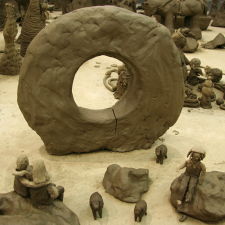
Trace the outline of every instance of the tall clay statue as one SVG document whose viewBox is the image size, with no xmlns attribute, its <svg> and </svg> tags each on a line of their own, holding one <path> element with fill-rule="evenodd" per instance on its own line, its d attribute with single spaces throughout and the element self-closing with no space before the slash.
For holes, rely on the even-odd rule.
<svg viewBox="0 0 225 225">
<path fill-rule="evenodd" d="M 26 52 L 27 49 L 30 43 L 33 39 L 45 26 L 46 15 L 45 8 L 46 4 L 41 2 L 40 0 L 30 0 L 30 3 L 27 11 L 24 20 L 22 27 L 21 34 L 21 45 L 20 54 L 23 58 L 25 56 Z"/>
<path fill-rule="evenodd" d="M 180 190 L 179 192 L 180 196 L 178 200 L 177 198 L 178 212 L 180 207 L 182 209 L 182 205 L 185 204 L 192 202 L 195 194 L 195 190 L 197 185 L 201 185 L 203 182 L 206 171 L 206 169 L 205 165 L 201 162 L 205 157 L 206 154 L 204 150 L 199 147 L 193 147 L 186 156 L 190 158 L 186 162 L 179 167 L 179 170 L 185 168 L 185 171 L 180 182 Z M 181 223 L 182 222 L 187 219 L 187 215 L 183 215 L 180 219 Z"/>
<path fill-rule="evenodd" d="M 15 46 L 15 39 L 18 31 L 16 21 L 16 17 L 15 6 L 9 3 L 5 4 L 6 13 L 6 17 L 7 17 L 3 32 L 3 34 L 5 42 L 5 48 L 4 53 L 0 59 L 0 74 L 7 75 L 16 75 L 19 73 L 21 64 L 21 59 Z"/>
</svg>

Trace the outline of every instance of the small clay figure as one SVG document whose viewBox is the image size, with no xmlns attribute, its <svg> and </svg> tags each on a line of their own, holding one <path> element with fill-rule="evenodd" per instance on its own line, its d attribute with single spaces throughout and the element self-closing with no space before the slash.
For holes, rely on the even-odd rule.
<svg viewBox="0 0 225 225">
<path fill-rule="evenodd" d="M 147 204 L 145 200 L 140 200 L 135 204 L 134 213 L 134 219 L 137 223 L 139 219 L 139 222 L 141 222 L 143 216 L 146 215 L 147 215 Z"/>
<path fill-rule="evenodd" d="M 214 98 L 215 100 L 215 94 L 213 90 L 213 82 L 210 80 L 206 80 L 203 84 L 201 91 L 202 95 L 199 99 L 200 103 L 200 106 L 205 109 L 209 109 L 213 107 L 212 106 L 211 103 Z"/>
<path fill-rule="evenodd" d="M 32 168 L 29 164 L 29 161 L 27 156 L 25 155 L 21 155 L 17 158 L 16 165 L 17 165 L 16 170 L 13 174 L 15 176 L 14 183 L 14 190 L 15 192 L 23 197 L 29 197 L 29 192 L 28 187 L 27 187 L 20 182 L 20 180 L 23 176 L 24 177 L 27 179 L 32 180 Z"/>
<path fill-rule="evenodd" d="M 207 65 L 204 69 L 207 77 L 210 78 L 211 78 L 212 82 L 216 82 L 216 83 L 220 81 L 222 78 L 223 73 L 222 70 L 221 70 L 217 68 L 212 68 L 208 66 Z"/>
<path fill-rule="evenodd" d="M 202 184 L 206 172 L 206 168 L 205 165 L 200 161 L 204 159 L 206 154 L 204 150 L 201 149 L 201 147 L 194 147 L 188 152 L 187 156 L 189 159 L 180 167 L 178 168 L 181 169 L 186 168 L 184 175 L 181 181 L 180 186 L 181 194 L 179 199 L 177 199 L 177 205 L 181 207 L 182 207 L 182 204 L 186 203 L 190 203 L 193 199 L 195 192 L 196 186 Z M 182 222 L 187 218 L 184 214 L 180 219 L 181 223 Z M 178 206 L 178 210 L 179 212 L 179 208 Z"/>
<path fill-rule="evenodd" d="M 60 187 L 56 187 L 56 185 L 50 182 L 50 177 L 47 171 L 43 160 L 36 160 L 33 164 L 33 169 L 32 174 L 33 180 L 31 181 L 25 178 L 20 178 L 20 182 L 25 186 L 29 188 L 30 197 L 31 201 L 34 205 L 48 205 L 52 204 L 55 199 L 59 199 L 62 200 L 63 198 L 62 196 L 64 192 L 64 188 Z"/>
<path fill-rule="evenodd" d="M 97 213 L 98 213 L 100 218 L 102 218 L 102 211 L 104 204 L 102 196 L 97 192 L 93 193 L 90 197 L 89 203 L 93 214 L 93 216 L 96 221 L 97 217 Z"/>
<path fill-rule="evenodd" d="M 167 158 L 167 149 L 166 145 L 163 145 L 163 144 L 159 146 L 155 149 L 156 159 L 156 163 L 158 163 L 163 164 L 163 160 Z"/>
<path fill-rule="evenodd" d="M 188 84 L 195 86 L 196 85 L 203 82 L 205 80 L 198 77 L 201 75 L 203 75 L 203 73 L 201 67 L 201 61 L 197 58 L 193 58 L 192 60 L 191 58 L 190 65 L 191 69 L 188 75 L 187 80 Z"/>
<path fill-rule="evenodd" d="M 184 107 L 187 107 L 196 108 L 200 106 L 199 102 L 197 98 L 197 95 L 192 92 L 192 89 L 186 86 L 185 89 Z"/>
</svg>

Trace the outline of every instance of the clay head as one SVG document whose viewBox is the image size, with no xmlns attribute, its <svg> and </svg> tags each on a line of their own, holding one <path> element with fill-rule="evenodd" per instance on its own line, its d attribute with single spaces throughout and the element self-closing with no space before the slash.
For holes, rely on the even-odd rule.
<svg viewBox="0 0 225 225">
<path fill-rule="evenodd" d="M 21 155 L 17 158 L 16 165 L 16 169 L 17 171 L 26 170 L 29 164 L 29 161 L 27 155 L 23 154 Z"/>
<path fill-rule="evenodd" d="M 208 77 L 210 78 L 206 80 L 203 85 L 206 87 L 213 87 L 213 83 L 211 79 L 210 80 L 211 76 Z"/>
<path fill-rule="evenodd" d="M 195 146 L 197 147 L 194 147 L 188 152 L 187 157 L 190 157 L 191 160 L 196 161 L 200 161 L 204 159 L 206 155 L 206 153 L 204 149 L 200 146 Z"/>
<path fill-rule="evenodd" d="M 47 171 L 43 160 L 36 160 L 35 162 L 34 160 L 33 167 L 33 181 L 35 184 L 39 184 L 47 182 L 50 180 L 50 177 Z"/>
<path fill-rule="evenodd" d="M 186 40 L 185 36 L 180 32 L 178 31 L 172 34 L 172 38 L 174 41 L 177 47 L 177 48 L 182 49 L 185 47 L 186 43 Z"/>
<path fill-rule="evenodd" d="M 190 64 L 191 68 L 195 69 L 200 67 L 201 63 L 201 61 L 197 58 L 193 58 L 192 60 L 191 58 Z"/>
</svg>

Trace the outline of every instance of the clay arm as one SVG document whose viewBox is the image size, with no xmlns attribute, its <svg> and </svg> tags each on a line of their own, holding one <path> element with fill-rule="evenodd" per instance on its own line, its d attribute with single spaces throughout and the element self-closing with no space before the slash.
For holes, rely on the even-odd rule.
<svg viewBox="0 0 225 225">
<path fill-rule="evenodd" d="M 199 182 L 197 182 L 201 185 L 203 183 L 205 176 L 206 172 L 206 168 L 204 164 L 202 162 L 201 165 L 202 169 L 199 177 Z"/>
<path fill-rule="evenodd" d="M 21 170 L 23 171 L 17 171 L 13 172 L 14 177 L 15 176 L 18 176 L 22 177 L 26 175 L 31 175 L 31 173 L 25 170 Z"/>
<path fill-rule="evenodd" d="M 187 164 L 186 160 L 182 165 L 177 168 L 177 172 L 178 171 L 186 167 L 186 162 Z"/>
<path fill-rule="evenodd" d="M 48 184 L 49 182 L 42 183 L 38 184 L 36 184 L 32 181 L 30 181 L 27 179 L 22 177 L 19 179 L 22 184 L 27 187 L 34 188 L 36 188 L 44 186 Z"/>
</svg>

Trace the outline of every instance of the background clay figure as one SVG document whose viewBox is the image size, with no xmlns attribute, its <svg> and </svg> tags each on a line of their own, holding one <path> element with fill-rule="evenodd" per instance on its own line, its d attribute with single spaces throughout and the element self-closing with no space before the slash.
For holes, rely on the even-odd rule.
<svg viewBox="0 0 225 225">
<path fill-rule="evenodd" d="M 163 160 L 167 158 L 167 149 L 166 145 L 163 145 L 163 144 L 159 146 L 155 149 L 156 159 L 156 163 L 158 163 L 163 164 Z"/>
<path fill-rule="evenodd" d="M 190 66 L 191 68 L 187 78 L 187 83 L 194 86 L 198 84 L 203 82 L 205 80 L 198 77 L 201 75 L 203 75 L 203 73 L 201 67 L 201 61 L 197 58 L 192 58 L 190 62 Z"/>
<path fill-rule="evenodd" d="M 16 165 L 17 165 L 16 170 L 13 174 L 15 176 L 14 183 L 14 190 L 15 192 L 23 197 L 29 197 L 29 191 L 28 187 L 24 186 L 20 181 L 21 176 L 22 177 L 24 177 L 27 179 L 32 180 L 32 168 L 29 164 L 29 161 L 27 156 L 25 155 L 21 155 L 17 158 Z"/>
<path fill-rule="evenodd" d="M 142 217 L 145 215 L 147 215 L 147 204 L 145 200 L 140 200 L 135 204 L 134 213 L 134 220 L 138 222 L 138 219 L 140 223 L 142 221 Z"/>
<path fill-rule="evenodd" d="M 200 106 L 205 109 L 209 109 L 213 107 L 212 106 L 211 103 L 214 98 L 215 100 L 215 94 L 213 90 L 213 82 L 210 80 L 206 80 L 203 84 L 202 89 L 201 91 L 202 95 L 199 99 L 200 103 Z"/>
<path fill-rule="evenodd" d="M 102 211 L 104 204 L 102 196 L 97 192 L 93 193 L 90 197 L 89 203 L 93 214 L 93 216 L 96 221 L 97 217 L 97 213 L 98 213 L 100 218 L 102 218 Z"/>
<path fill-rule="evenodd" d="M 178 210 L 179 212 L 179 207 L 182 207 L 182 204 L 189 203 L 193 200 L 194 195 L 197 184 L 201 185 L 203 181 L 206 171 L 205 165 L 201 162 L 205 157 L 205 151 L 203 150 L 199 147 L 195 147 L 191 149 L 187 155 L 189 158 L 179 169 L 187 168 L 186 169 L 182 178 L 180 185 L 181 194 L 179 199 L 177 199 Z M 182 222 L 187 218 L 184 214 L 180 219 L 181 223 Z"/>
</svg>

